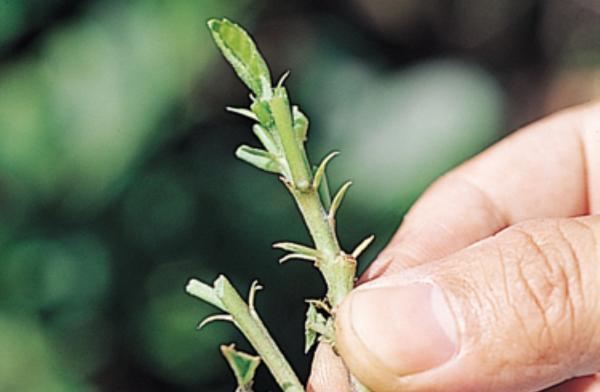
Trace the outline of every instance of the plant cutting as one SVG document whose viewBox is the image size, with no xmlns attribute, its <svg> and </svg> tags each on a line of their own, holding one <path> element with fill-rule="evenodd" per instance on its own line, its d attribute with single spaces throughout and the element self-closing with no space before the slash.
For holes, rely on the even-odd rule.
<svg viewBox="0 0 600 392">
<path fill-rule="evenodd" d="M 357 258 L 373 242 L 374 236 L 367 237 L 349 253 L 340 247 L 336 231 L 336 214 L 352 182 L 347 182 L 331 197 L 326 174 L 327 164 L 339 153 L 331 151 L 316 167 L 311 164 L 305 149 L 309 122 L 298 106 L 291 104 L 287 90 L 284 85 L 288 73 L 284 74 L 274 86 L 267 64 L 252 39 L 240 26 L 226 19 L 212 19 L 207 24 L 216 44 L 237 75 L 251 91 L 249 108 L 226 108 L 231 112 L 247 117 L 254 122 L 252 130 L 263 147 L 258 148 L 242 145 L 234 152 L 238 158 L 266 172 L 275 174 L 292 196 L 309 231 L 313 244 L 307 245 L 290 242 L 277 242 L 272 247 L 288 252 L 279 262 L 297 259 L 310 261 L 322 275 L 327 289 L 324 298 L 307 300 L 308 306 L 305 325 L 305 349 L 307 353 L 317 341 L 336 346 L 334 323 L 336 309 L 354 286 L 357 268 Z M 211 285 L 197 279 L 190 279 L 186 287 L 188 293 L 218 308 L 222 313 L 208 317 L 199 324 L 199 329 L 211 321 L 230 321 L 242 332 L 257 353 L 258 357 L 236 351 L 233 346 L 222 346 L 222 352 L 236 376 L 239 392 L 252 392 L 252 377 L 262 359 L 280 387 L 287 392 L 303 391 L 304 387 L 261 320 L 254 306 L 255 293 L 262 288 L 256 281 L 251 284 L 248 299 L 244 300 L 226 277 L 221 275 Z M 357 381 L 353 381 L 357 390 L 366 391 Z"/>
</svg>

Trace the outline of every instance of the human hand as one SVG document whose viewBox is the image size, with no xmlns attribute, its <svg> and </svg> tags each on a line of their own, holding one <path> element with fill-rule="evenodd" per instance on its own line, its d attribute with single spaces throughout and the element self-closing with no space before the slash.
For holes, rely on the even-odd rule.
<svg viewBox="0 0 600 392">
<path fill-rule="evenodd" d="M 538 391 L 574 377 L 587 376 L 562 384 L 551 391 L 600 392 L 600 382 L 592 375 L 600 371 L 600 102 L 571 109 L 546 118 L 517 132 L 436 181 L 410 210 L 396 235 L 360 280 L 360 285 L 346 299 L 337 312 L 337 348 L 348 368 L 362 382 L 374 391 L 442 391 L 446 392 L 491 391 L 529 392 Z M 308 389 L 313 392 L 351 391 L 344 367 L 328 346 L 322 345 L 317 350 Z"/>
</svg>

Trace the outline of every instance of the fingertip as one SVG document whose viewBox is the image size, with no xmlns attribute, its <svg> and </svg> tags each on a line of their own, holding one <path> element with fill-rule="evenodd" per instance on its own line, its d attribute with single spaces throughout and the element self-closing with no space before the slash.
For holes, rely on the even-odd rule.
<svg viewBox="0 0 600 392">
<path fill-rule="evenodd" d="M 405 284 L 394 284 L 390 285 L 382 285 L 370 284 L 352 292 L 339 308 L 336 319 L 337 347 L 351 373 L 373 390 L 382 391 L 396 391 L 401 385 L 406 386 L 406 381 L 409 376 L 419 374 L 443 365 L 454 357 L 458 349 L 456 323 L 453 315 L 444 296 L 435 284 L 423 282 L 413 282 Z"/>
</svg>

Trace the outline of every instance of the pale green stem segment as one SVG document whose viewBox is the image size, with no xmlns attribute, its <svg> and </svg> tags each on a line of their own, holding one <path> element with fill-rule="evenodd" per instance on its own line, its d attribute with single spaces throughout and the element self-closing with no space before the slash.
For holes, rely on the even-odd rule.
<svg viewBox="0 0 600 392">
<path fill-rule="evenodd" d="M 337 307 L 354 286 L 354 279 L 356 272 L 356 261 L 343 253 L 340 247 L 335 234 L 333 225 L 323 207 L 317 190 L 313 188 L 306 192 L 303 192 L 289 186 L 290 191 L 294 197 L 308 228 L 316 247 L 322 255 L 322 258 L 317 262 L 317 266 L 321 272 L 325 280 L 327 287 L 327 297 L 330 303 L 333 308 Z"/>
<path fill-rule="evenodd" d="M 285 158 L 291 171 L 292 181 L 295 187 L 302 191 L 308 191 L 312 175 L 310 171 L 302 144 L 298 139 L 294 132 L 291 111 L 286 91 L 282 86 L 275 89 L 274 97 L 268 101 L 268 104 L 275 128 L 279 135 Z"/>
<path fill-rule="evenodd" d="M 353 288 L 357 265 L 355 255 L 359 254 L 369 243 L 362 243 L 353 254 L 346 254 L 340 247 L 335 230 L 335 214 L 350 184 L 346 183 L 335 196 L 329 205 L 329 194 L 326 201 L 327 211 L 319 193 L 328 187 L 320 185 L 325 176 L 325 165 L 334 155 L 328 156 L 319 167 L 314 176 L 304 147 L 308 125 L 308 120 L 297 107 L 291 108 L 286 90 L 283 85 L 287 72 L 274 89 L 270 83 L 270 74 L 266 63 L 250 37 L 240 26 L 226 19 L 208 21 L 208 26 L 218 47 L 242 80 L 253 92 L 251 110 L 233 109 L 238 113 L 257 121 L 255 132 L 266 150 L 261 150 L 243 146 L 235 152 L 238 157 L 263 170 L 278 173 L 294 198 L 309 230 L 318 254 L 315 264 L 323 276 L 327 286 L 328 308 L 335 309 Z M 270 364 L 280 352 L 270 339 L 265 340 L 264 325 L 256 323 L 251 314 L 236 309 L 237 317 L 233 315 L 236 323 L 253 321 L 253 335 L 246 335 L 270 368 L 276 365 Z M 304 250 L 294 256 L 307 259 L 314 258 L 312 252 Z M 266 358 L 261 350 L 271 355 L 270 359 Z M 333 343 L 335 336 L 326 339 Z M 361 391 L 367 391 L 361 385 Z"/>
<path fill-rule="evenodd" d="M 196 279 L 191 279 L 185 288 L 188 293 L 219 308 L 230 315 L 233 322 L 247 339 L 260 356 L 283 391 L 288 392 L 303 392 L 304 388 L 293 370 L 271 336 L 255 310 L 252 302 L 246 303 L 225 276 L 219 276 L 212 287 Z M 253 291 L 259 287 L 253 285 L 251 289 L 251 298 L 255 297 Z"/>
</svg>

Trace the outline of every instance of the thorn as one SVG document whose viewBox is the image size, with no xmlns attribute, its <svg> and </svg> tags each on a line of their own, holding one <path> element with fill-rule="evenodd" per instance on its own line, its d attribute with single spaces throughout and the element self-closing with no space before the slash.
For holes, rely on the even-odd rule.
<svg viewBox="0 0 600 392">
<path fill-rule="evenodd" d="M 349 181 L 345 183 L 344 183 L 334 197 L 328 214 L 328 219 L 332 222 L 334 221 L 337 210 L 339 207 L 348 189 L 352 184 L 352 183 L 353 182 Z"/>
<path fill-rule="evenodd" d="M 274 249 L 279 249 L 294 253 L 304 254 L 305 255 L 316 258 L 320 257 L 321 253 L 316 249 L 303 245 L 291 242 L 279 242 L 272 245 Z"/>
<path fill-rule="evenodd" d="M 319 186 L 324 175 L 326 167 L 330 160 L 332 159 L 339 154 L 338 150 L 330 153 L 323 159 L 319 165 L 317 170 L 316 170 L 312 185 L 313 189 L 318 189 Z"/>
<path fill-rule="evenodd" d="M 280 78 L 277 84 L 277 87 L 275 88 L 280 88 L 283 84 L 289 75 L 290 74 L 290 70 L 287 70 Z"/>
<path fill-rule="evenodd" d="M 352 253 L 352 258 L 357 259 L 362 252 L 372 243 L 375 238 L 375 236 L 374 235 L 370 235 L 370 236 L 366 238 L 356 247 Z"/>
<path fill-rule="evenodd" d="M 326 312 L 331 315 L 332 314 L 332 310 L 330 306 L 323 300 L 317 299 L 308 299 L 304 301 L 309 304 L 313 304 L 316 308 L 324 310 Z"/>
<path fill-rule="evenodd" d="M 207 317 L 198 324 L 197 329 L 198 330 L 200 330 L 208 324 L 215 321 L 226 321 L 234 323 L 234 319 L 231 315 L 223 314 L 218 314 L 210 316 Z"/>
<path fill-rule="evenodd" d="M 291 253 L 279 259 L 280 264 L 285 262 L 291 259 L 299 259 L 311 261 L 316 262 L 318 258 L 299 253 Z"/>
<path fill-rule="evenodd" d="M 258 280 L 254 280 L 251 284 L 249 291 L 248 305 L 251 312 L 255 312 L 255 309 L 254 304 L 255 300 L 256 292 L 263 289 L 264 287 L 259 284 Z"/>
<path fill-rule="evenodd" d="M 255 113 L 248 109 L 244 108 L 226 107 L 226 111 L 243 116 L 251 119 L 258 122 L 259 120 Z"/>
</svg>

